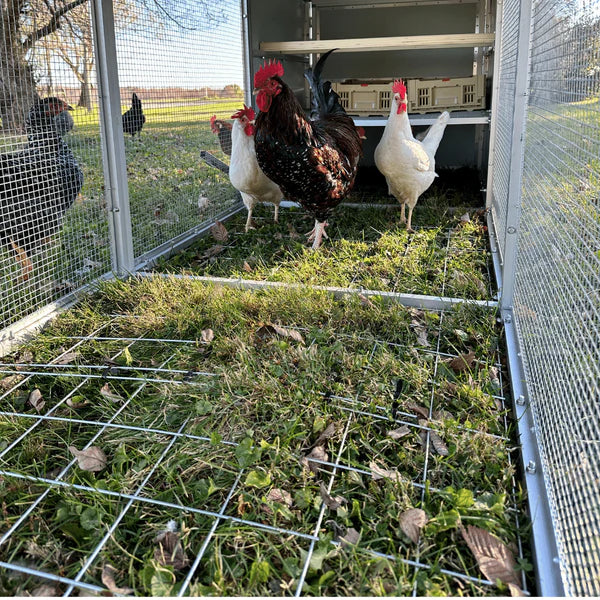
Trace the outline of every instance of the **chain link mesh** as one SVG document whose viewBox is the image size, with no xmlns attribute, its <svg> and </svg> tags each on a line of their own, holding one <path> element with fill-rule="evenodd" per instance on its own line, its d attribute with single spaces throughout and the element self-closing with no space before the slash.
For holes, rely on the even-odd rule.
<svg viewBox="0 0 600 600">
<path fill-rule="evenodd" d="M 534 3 L 532 31 L 529 110 L 526 126 L 526 148 L 524 161 L 520 245 L 517 260 L 515 307 L 526 372 L 556 532 L 566 593 L 573 595 L 600 595 L 600 508 L 598 504 L 598 481 L 600 477 L 600 454 L 598 442 L 600 423 L 597 409 L 600 398 L 600 305 L 597 297 L 600 286 L 600 214 L 599 193 L 600 171 L 600 2 L 545 0 Z"/>
</svg>

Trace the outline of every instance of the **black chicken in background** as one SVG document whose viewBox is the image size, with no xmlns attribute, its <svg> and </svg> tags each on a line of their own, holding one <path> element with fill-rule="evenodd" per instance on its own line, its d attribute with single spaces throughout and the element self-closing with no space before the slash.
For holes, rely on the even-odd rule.
<svg viewBox="0 0 600 600">
<path fill-rule="evenodd" d="M 56 115 L 54 119 L 58 133 L 63 136 L 73 130 L 74 126 L 74 120 L 69 111 L 73 111 L 75 109 L 68 105 L 66 110 L 63 111 Z"/>
<path fill-rule="evenodd" d="M 21 267 L 23 280 L 27 280 L 33 270 L 31 255 L 48 242 L 50 237 L 60 229 L 64 214 L 73 204 L 83 184 L 83 173 L 69 147 L 62 139 L 55 120 L 56 116 L 68 109 L 68 105 L 57 97 L 50 97 L 36 101 L 30 110 L 25 123 L 28 140 L 27 148 L 19 152 L 0 155 L 0 245 L 13 250 L 16 260 Z"/>
<path fill-rule="evenodd" d="M 135 92 L 132 95 L 131 108 L 126 111 L 122 116 L 122 120 L 123 132 L 130 134 L 133 138 L 136 133 L 140 134 L 143 126 L 146 121 L 146 118 L 143 112 L 141 100 L 140 100 Z"/>
</svg>

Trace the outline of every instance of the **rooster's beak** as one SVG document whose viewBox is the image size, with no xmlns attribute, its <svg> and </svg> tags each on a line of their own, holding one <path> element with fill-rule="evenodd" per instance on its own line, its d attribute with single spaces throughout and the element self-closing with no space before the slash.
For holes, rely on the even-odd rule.
<svg viewBox="0 0 600 600">
<path fill-rule="evenodd" d="M 76 110 L 70 105 L 67 105 L 67 110 L 72 111 Z"/>
</svg>

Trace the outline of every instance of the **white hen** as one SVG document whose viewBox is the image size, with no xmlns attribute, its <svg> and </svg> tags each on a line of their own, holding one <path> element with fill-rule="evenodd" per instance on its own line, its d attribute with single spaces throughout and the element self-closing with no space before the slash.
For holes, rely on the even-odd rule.
<svg viewBox="0 0 600 600">
<path fill-rule="evenodd" d="M 280 188 L 263 173 L 258 164 L 256 156 L 254 140 L 254 126 L 252 122 L 255 117 L 254 109 L 244 106 L 245 107 L 233 115 L 232 144 L 231 158 L 229 172 L 230 181 L 235 188 L 240 191 L 244 204 L 249 212 L 245 228 L 246 233 L 252 226 L 252 212 L 255 205 L 260 202 L 268 202 L 274 204 L 275 208 L 274 222 L 278 222 L 278 213 L 282 195 Z"/>
<path fill-rule="evenodd" d="M 409 206 L 407 231 L 413 231 L 411 225 L 412 212 L 420 195 L 429 188 L 436 176 L 435 169 L 435 154 L 449 119 L 449 112 L 443 112 L 428 130 L 422 141 L 417 140 L 413 136 L 407 112 L 406 88 L 402 81 L 395 81 L 392 88 L 394 94 L 389 117 L 381 139 L 375 151 L 375 163 L 380 172 L 385 176 L 390 194 L 396 197 L 402 206 L 402 223 L 406 223 L 405 206 Z"/>
</svg>

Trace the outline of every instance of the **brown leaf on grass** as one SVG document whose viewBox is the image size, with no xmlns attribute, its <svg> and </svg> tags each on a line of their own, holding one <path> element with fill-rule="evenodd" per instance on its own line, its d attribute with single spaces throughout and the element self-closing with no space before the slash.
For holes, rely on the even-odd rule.
<svg viewBox="0 0 600 600">
<path fill-rule="evenodd" d="M 19 374 L 15 374 L 3 378 L 0 382 L 0 389 L 5 391 L 9 389 L 21 381 L 25 377 Z"/>
<path fill-rule="evenodd" d="M 467 353 L 460 354 L 459 356 L 452 359 L 447 362 L 448 366 L 456 372 L 462 372 L 469 371 L 473 365 L 475 358 L 475 352 L 472 350 Z"/>
<path fill-rule="evenodd" d="M 124 398 L 112 390 L 108 382 L 100 388 L 100 394 L 104 397 L 112 402 L 120 402 L 124 400 Z"/>
<path fill-rule="evenodd" d="M 434 449 L 439 455 L 444 456 L 448 456 L 449 452 L 447 447 L 440 435 L 436 432 L 430 429 L 428 430 L 431 443 Z M 424 450 L 426 447 L 426 441 L 427 431 L 421 431 L 422 437 L 422 443 Z M 429 421 L 427 420 L 420 419 L 418 423 L 424 427 L 429 427 L 430 425 Z"/>
<path fill-rule="evenodd" d="M 79 357 L 79 353 L 75 351 L 71 352 L 68 352 L 63 355 L 58 359 L 52 362 L 54 363 L 52 364 L 63 365 L 72 363 L 75 359 Z"/>
<path fill-rule="evenodd" d="M 416 403 L 410 402 L 406 404 L 406 406 L 409 410 L 421 416 L 426 419 L 430 418 L 429 417 L 429 410 L 425 407 Z"/>
<path fill-rule="evenodd" d="M 319 461 L 328 462 L 328 455 L 325 449 L 321 446 L 315 446 L 308 455 L 302 458 L 300 462 L 303 466 L 311 471 L 316 474 L 319 470 L 319 464 L 310 459 L 314 459 Z"/>
<path fill-rule="evenodd" d="M 176 570 L 181 570 L 187 566 L 188 561 L 180 541 L 179 536 L 176 532 L 168 531 L 163 531 L 154 539 L 158 546 L 154 551 L 154 558 L 160 564 L 164 566 L 171 566 Z"/>
<path fill-rule="evenodd" d="M 352 528 L 348 528 L 344 536 L 340 537 L 340 542 L 342 546 L 348 546 L 357 544 L 360 538 L 360 533 L 356 529 Z"/>
<path fill-rule="evenodd" d="M 391 438 L 396 441 L 404 437 L 409 434 L 410 434 L 410 429 L 406 426 L 402 425 L 402 426 L 394 430 L 388 431 L 387 435 Z"/>
<path fill-rule="evenodd" d="M 247 261 L 244 261 L 243 266 L 243 270 L 249 273 L 253 271 L 252 267 L 250 265 Z"/>
<path fill-rule="evenodd" d="M 491 533 L 483 529 L 472 526 L 465 528 L 461 526 L 460 531 L 462 536 L 475 558 L 482 573 L 488 580 L 493 581 L 499 580 L 510 587 L 511 595 L 522 595 L 519 579 L 515 570 L 515 562 L 513 554 L 503 542 Z"/>
<path fill-rule="evenodd" d="M 229 236 L 228 232 L 224 225 L 218 220 L 216 220 L 214 225 L 210 229 L 211 234 L 214 239 L 219 242 L 226 242 Z"/>
<path fill-rule="evenodd" d="M 104 565 L 101 576 L 101 581 L 111 593 L 119 595 L 126 595 L 133 594 L 134 590 L 129 587 L 119 587 L 115 582 L 114 576 L 118 572 L 116 568 L 108 563 Z"/>
<path fill-rule="evenodd" d="M 303 337 L 297 330 L 289 329 L 272 324 L 265 324 L 260 326 L 255 335 L 260 339 L 263 340 L 277 336 L 294 340 L 303 343 L 304 341 Z"/>
<path fill-rule="evenodd" d="M 223 251 L 225 247 L 221 244 L 217 244 L 209 248 L 201 255 L 200 259 L 205 259 L 210 258 L 219 254 Z"/>
<path fill-rule="evenodd" d="M 431 347 L 427 336 L 428 332 L 426 327 L 420 325 L 418 326 L 414 326 L 413 329 L 417 337 L 418 344 L 424 347 Z"/>
<path fill-rule="evenodd" d="M 40 390 L 36 388 L 29 395 L 28 399 L 28 403 L 39 413 L 43 409 L 45 405 L 45 401 Z"/>
<path fill-rule="evenodd" d="M 467 212 L 460 217 L 460 222 L 465 223 L 467 223 L 471 221 L 469 213 Z"/>
<path fill-rule="evenodd" d="M 422 509 L 412 508 L 402 513 L 399 518 L 400 527 L 404 534 L 415 543 L 418 543 L 420 536 L 421 530 L 426 524 L 428 520 L 426 513 Z"/>
<path fill-rule="evenodd" d="M 459 384 L 447 380 L 442 383 L 440 389 L 442 393 L 447 393 L 452 396 L 456 395 L 459 388 Z"/>
<path fill-rule="evenodd" d="M 267 500 L 278 503 L 283 504 L 289 507 L 292 506 L 293 502 L 291 494 L 287 491 L 279 488 L 272 488 L 267 495 Z"/>
<path fill-rule="evenodd" d="M 389 470 L 381 467 L 372 460 L 369 465 L 371 472 L 372 479 L 375 481 L 385 478 L 394 480 L 395 481 L 400 481 L 401 477 L 400 473 L 394 469 Z"/>
<path fill-rule="evenodd" d="M 16 362 L 25 363 L 29 363 L 33 362 L 34 358 L 33 354 L 30 350 L 26 349 L 18 353 Z"/>
<path fill-rule="evenodd" d="M 53 584 L 45 583 L 35 588 L 30 592 L 32 597 L 55 597 L 59 595 L 59 591 L 57 587 Z"/>
<path fill-rule="evenodd" d="M 243 494 L 239 494 L 238 499 L 237 511 L 239 516 L 243 516 L 245 514 L 246 510 L 249 506 L 249 504 L 248 503 L 244 501 L 244 497 Z"/>
<path fill-rule="evenodd" d="M 319 436 L 312 446 L 314 447 L 323 445 L 323 443 L 335 435 L 337 430 L 337 425 L 335 422 L 331 422 Z"/>
<path fill-rule="evenodd" d="M 208 328 L 201 331 L 201 339 L 202 343 L 207 344 L 209 344 L 214 338 L 214 333 L 212 329 Z"/>
<path fill-rule="evenodd" d="M 324 503 L 330 510 L 335 510 L 347 502 L 346 499 L 340 496 L 332 497 L 329 493 L 324 483 L 320 481 L 320 493 Z"/>
<path fill-rule="evenodd" d="M 100 471 L 106 467 L 108 461 L 104 452 L 99 447 L 92 446 L 84 450 L 80 451 L 74 446 L 69 446 L 69 450 L 77 459 L 79 467 L 83 470 L 94 472 Z"/>
<path fill-rule="evenodd" d="M 369 307 L 375 307 L 375 305 L 368 297 L 363 294 L 358 294 L 358 297 L 362 304 Z"/>
<path fill-rule="evenodd" d="M 501 386 L 499 376 L 499 372 L 497 367 L 493 366 L 489 368 L 489 376 L 490 382 L 492 386 L 495 390 L 499 390 Z"/>
<path fill-rule="evenodd" d="M 68 406 L 75 409 L 80 408 L 89 404 L 89 402 L 84 398 L 78 401 L 74 401 L 72 396 L 66 400 L 67 407 Z"/>
</svg>

